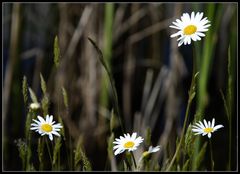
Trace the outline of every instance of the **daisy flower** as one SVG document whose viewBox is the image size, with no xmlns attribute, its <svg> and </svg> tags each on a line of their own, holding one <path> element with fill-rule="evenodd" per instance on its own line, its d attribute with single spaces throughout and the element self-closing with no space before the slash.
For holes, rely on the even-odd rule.
<svg viewBox="0 0 240 174">
<path fill-rule="evenodd" d="M 31 103 L 29 107 L 31 108 L 29 109 L 36 110 L 40 108 L 40 104 L 36 102 L 37 103 Z"/>
<path fill-rule="evenodd" d="M 194 135 L 202 134 L 202 136 L 205 136 L 207 134 L 209 139 L 210 137 L 211 139 L 211 133 L 212 133 L 219 129 L 220 128 L 225 127 L 222 125 L 218 125 L 214 126 L 215 124 L 215 118 L 213 118 L 212 123 L 209 121 L 207 122 L 204 118 L 204 125 L 200 120 L 198 124 L 197 122 L 196 125 L 191 126 L 193 127 L 192 131 L 197 133 Z"/>
<path fill-rule="evenodd" d="M 187 13 L 183 13 L 182 17 L 181 15 L 181 20 L 177 19 L 176 18 L 176 22 L 172 22 L 174 25 L 169 26 L 169 27 L 180 30 L 176 33 L 171 35 L 170 37 L 173 37 L 180 36 L 177 40 L 179 41 L 178 46 L 181 46 L 184 42 L 184 45 L 189 44 L 191 44 L 191 40 L 195 41 L 200 40 L 202 39 L 200 38 L 205 36 L 204 32 L 208 31 L 208 27 L 210 26 L 210 21 L 207 20 L 207 17 L 206 17 L 202 19 L 203 15 L 203 12 L 197 12 L 195 16 L 195 13 L 193 12 L 192 11 L 191 16 Z"/>
<path fill-rule="evenodd" d="M 143 152 L 143 155 L 144 157 L 150 154 L 150 153 L 154 153 L 160 150 L 160 146 L 155 146 L 157 147 L 150 146 L 148 150 L 148 151 Z"/>
<path fill-rule="evenodd" d="M 53 139 L 53 135 L 59 136 L 61 135 L 57 132 L 61 130 L 59 129 L 63 127 L 62 126 L 60 123 L 55 124 L 54 125 L 55 121 L 53 121 L 53 116 L 51 115 L 52 116 L 47 115 L 46 118 L 46 120 L 44 120 L 44 118 L 40 116 L 37 116 L 38 120 L 33 119 L 33 121 L 36 123 L 31 123 L 32 128 L 31 126 L 30 130 L 34 130 L 40 134 L 42 135 L 40 136 L 47 135 L 48 135 L 50 140 L 52 141 Z"/>
<path fill-rule="evenodd" d="M 133 133 L 131 137 L 129 133 L 125 134 L 124 133 L 124 137 L 122 136 L 119 137 L 121 138 L 116 138 L 114 142 L 113 143 L 113 144 L 117 144 L 113 147 L 113 150 L 115 150 L 114 155 L 120 154 L 121 153 L 125 151 L 125 150 L 132 151 L 136 150 L 138 146 L 139 146 L 141 142 L 142 143 L 144 139 L 141 136 L 137 137 L 137 133 Z"/>
<path fill-rule="evenodd" d="M 143 152 L 142 156 L 139 161 L 143 158 L 148 156 L 149 154 L 154 153 L 160 150 L 160 146 L 155 146 L 157 147 L 150 146 L 148 150 L 148 151 Z"/>
</svg>

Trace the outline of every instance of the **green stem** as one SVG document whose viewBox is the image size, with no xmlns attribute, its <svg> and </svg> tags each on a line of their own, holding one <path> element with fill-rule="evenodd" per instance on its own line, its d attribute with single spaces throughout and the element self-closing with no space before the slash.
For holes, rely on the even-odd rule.
<svg viewBox="0 0 240 174">
<path fill-rule="evenodd" d="M 132 156 L 132 157 L 134 164 L 136 170 L 137 168 L 137 166 L 135 158 L 132 151 L 130 152 Z"/>
<path fill-rule="evenodd" d="M 189 94 L 188 101 L 188 103 L 185 115 L 184 123 L 181 135 L 181 138 L 177 148 L 173 157 L 167 169 L 165 170 L 168 171 L 171 169 L 171 168 L 177 156 L 180 151 L 180 148 L 182 144 L 183 140 L 184 134 L 186 127 L 187 122 L 189 114 L 189 110 L 193 99 L 195 95 L 194 92 L 195 94 L 195 81 L 196 73 L 195 75 L 196 67 L 195 63 L 196 61 L 194 55 L 193 57 L 193 71 L 191 83 Z M 194 54 L 195 50 L 194 52 L 193 50 L 193 56 Z"/>
<path fill-rule="evenodd" d="M 60 150 L 58 153 L 58 169 L 60 172 L 60 156 L 61 158 L 60 154 Z"/>
<path fill-rule="evenodd" d="M 70 140 L 70 153 L 69 151 L 70 155 L 70 170 L 74 169 L 73 168 L 73 163 L 72 150 L 71 152 L 72 148 L 72 141 L 70 136 L 69 140 L 70 138 L 69 142 Z"/>
<path fill-rule="evenodd" d="M 49 145 L 46 137 L 45 136 L 45 140 L 47 147 L 48 151 L 51 162 L 51 165 L 53 165 L 53 161 L 51 155 Z"/>
<path fill-rule="evenodd" d="M 189 99 L 186 112 L 185 117 L 183 128 L 180 141 L 176 151 L 175 152 L 175 153 L 167 169 L 165 170 L 168 171 L 171 169 L 171 168 L 180 150 L 181 145 L 183 141 L 184 133 L 185 132 L 187 119 L 191 103 L 191 99 L 190 101 Z"/>
<path fill-rule="evenodd" d="M 212 146 L 212 142 L 210 138 L 209 142 L 210 140 L 210 147 L 211 161 L 211 170 L 214 171 L 214 164 L 213 155 Z"/>
<path fill-rule="evenodd" d="M 230 116 L 229 125 L 229 155 L 228 153 L 229 162 L 228 167 L 230 171 L 231 169 L 231 146 L 232 142 L 231 144 L 232 140 L 231 136 L 232 134 L 232 126 L 230 125 L 232 125 L 231 121 L 231 117 Z"/>
</svg>

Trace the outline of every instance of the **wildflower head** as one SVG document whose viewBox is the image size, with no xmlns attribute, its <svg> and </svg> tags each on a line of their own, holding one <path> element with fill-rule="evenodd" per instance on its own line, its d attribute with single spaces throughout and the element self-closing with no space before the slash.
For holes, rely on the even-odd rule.
<svg viewBox="0 0 240 174">
<path fill-rule="evenodd" d="M 177 21 L 172 23 L 175 24 L 168 27 L 170 27 L 179 30 L 177 33 L 171 35 L 170 37 L 173 37 L 180 36 L 177 40 L 179 41 L 178 46 L 181 46 L 184 42 L 184 45 L 189 44 L 191 44 L 191 40 L 195 41 L 200 40 L 202 39 L 200 38 L 205 36 L 204 32 L 208 31 L 208 27 L 210 26 L 210 21 L 207 20 L 207 17 L 203 18 L 203 12 L 197 12 L 195 16 L 195 12 L 192 12 L 191 15 L 187 13 L 183 13 L 182 17 L 181 15 L 181 20 L 177 19 L 175 20 Z"/>
<path fill-rule="evenodd" d="M 215 127 L 215 118 L 213 118 L 212 123 L 209 121 L 208 122 L 204 119 L 203 123 L 200 121 L 195 125 L 191 126 L 193 127 L 192 130 L 194 133 L 195 131 L 195 135 L 202 134 L 202 136 L 208 135 L 208 138 L 211 138 L 211 133 L 212 133 L 221 128 L 225 126 L 221 125 L 216 125 Z"/>
<path fill-rule="evenodd" d="M 36 123 L 31 123 L 31 127 L 30 130 L 34 130 L 40 134 L 41 136 L 46 135 L 48 135 L 50 140 L 52 141 L 53 139 L 53 135 L 59 136 L 61 135 L 57 132 L 61 130 L 59 129 L 63 127 L 62 126 L 60 123 L 55 124 L 54 125 L 55 121 L 53 121 L 53 116 L 51 115 L 52 116 L 47 115 L 46 118 L 46 120 L 44 120 L 44 118 L 40 116 L 37 116 L 38 120 L 33 119 L 33 121 Z"/>
<path fill-rule="evenodd" d="M 136 150 L 138 146 L 139 146 L 141 142 L 142 143 L 144 139 L 141 136 L 137 137 L 137 133 L 133 133 L 131 137 L 129 133 L 125 134 L 124 133 L 124 137 L 122 136 L 119 137 L 121 138 L 116 138 L 114 142 L 113 143 L 113 144 L 117 144 L 113 147 L 113 150 L 115 150 L 114 154 L 116 155 L 121 153 L 125 151 L 125 150 L 132 151 Z"/>
</svg>

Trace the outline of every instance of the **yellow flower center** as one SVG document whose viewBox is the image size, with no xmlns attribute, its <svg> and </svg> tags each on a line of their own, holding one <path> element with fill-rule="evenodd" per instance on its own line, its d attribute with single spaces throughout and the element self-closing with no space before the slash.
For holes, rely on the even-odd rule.
<svg viewBox="0 0 240 174">
<path fill-rule="evenodd" d="M 197 27 L 194 25 L 188 25 L 188 26 L 184 28 L 184 34 L 186 35 L 190 35 L 196 32 L 197 31 Z"/>
<path fill-rule="evenodd" d="M 129 141 L 125 143 L 124 146 L 126 148 L 132 148 L 134 146 L 134 142 L 130 141 Z"/>
<path fill-rule="evenodd" d="M 150 152 L 146 151 L 144 152 L 143 153 L 143 157 L 145 157 L 149 155 L 149 153 Z"/>
<path fill-rule="evenodd" d="M 52 126 L 48 124 L 42 124 L 41 129 L 46 132 L 51 132 L 52 130 Z"/>
<path fill-rule="evenodd" d="M 206 128 L 205 127 L 204 132 L 209 133 L 213 131 L 213 128 Z"/>
</svg>

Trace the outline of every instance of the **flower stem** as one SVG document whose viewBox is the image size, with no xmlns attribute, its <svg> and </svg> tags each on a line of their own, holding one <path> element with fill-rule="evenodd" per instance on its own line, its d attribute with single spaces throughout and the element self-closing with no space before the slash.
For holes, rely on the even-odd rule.
<svg viewBox="0 0 240 174">
<path fill-rule="evenodd" d="M 187 122 L 189 114 L 189 110 L 193 99 L 195 95 L 195 78 L 197 74 L 197 72 L 195 75 L 196 69 L 196 61 L 193 53 L 193 71 L 192 77 L 191 84 L 189 92 L 188 102 L 186 110 L 184 122 L 182 131 L 180 141 L 173 157 L 169 165 L 166 170 L 167 171 L 169 171 L 171 168 L 180 150 L 181 145 L 182 145 L 184 134 L 186 127 Z M 192 52 L 194 53 L 195 51 Z"/>
<path fill-rule="evenodd" d="M 210 140 L 210 147 L 211 161 L 211 170 L 214 171 L 214 164 L 213 155 L 212 146 L 212 142 L 210 138 L 209 142 Z"/>
<path fill-rule="evenodd" d="M 130 152 L 132 156 L 132 157 L 134 164 L 136 170 L 137 168 L 137 166 L 135 158 L 132 151 Z"/>
<path fill-rule="evenodd" d="M 50 151 L 49 145 L 46 137 L 45 136 L 45 140 L 47 147 L 48 151 L 51 162 L 52 165 L 53 163 L 53 162 Z"/>
<path fill-rule="evenodd" d="M 191 100 L 189 100 L 188 103 L 186 112 L 185 117 L 183 128 L 180 141 L 178 145 L 177 150 L 176 150 L 174 155 L 167 169 L 165 170 L 168 171 L 171 169 L 171 168 L 179 152 L 181 145 L 183 141 L 184 134 L 186 127 L 186 123 L 188 119 L 187 118 L 189 114 L 187 113 L 189 113 L 189 109 L 191 104 Z"/>
</svg>

